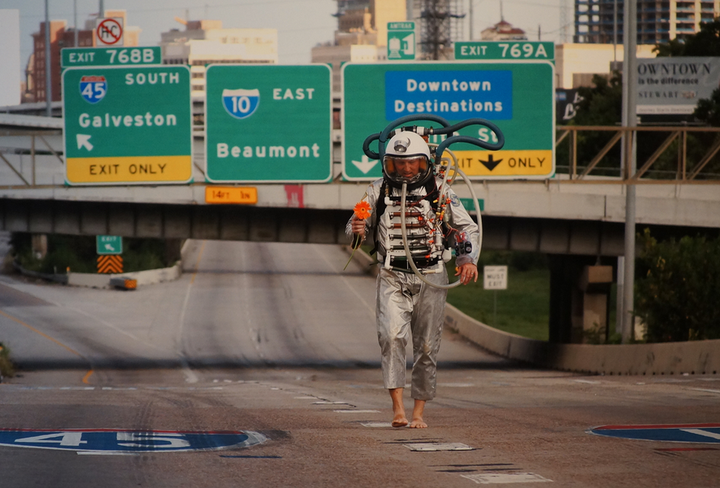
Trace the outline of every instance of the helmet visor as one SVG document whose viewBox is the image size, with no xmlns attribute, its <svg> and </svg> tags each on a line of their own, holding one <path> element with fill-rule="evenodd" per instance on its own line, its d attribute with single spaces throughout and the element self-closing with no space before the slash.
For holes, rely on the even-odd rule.
<svg viewBox="0 0 720 488">
<path fill-rule="evenodd" d="M 386 175 L 397 182 L 401 182 L 412 183 L 421 179 L 426 175 L 429 167 L 427 157 L 423 155 L 408 156 L 386 155 L 383 160 L 383 163 Z"/>
</svg>

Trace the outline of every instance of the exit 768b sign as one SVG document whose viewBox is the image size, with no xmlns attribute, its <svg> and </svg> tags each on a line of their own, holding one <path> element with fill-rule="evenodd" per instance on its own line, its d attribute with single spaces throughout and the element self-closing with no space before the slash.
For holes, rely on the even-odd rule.
<svg viewBox="0 0 720 488">
<path fill-rule="evenodd" d="M 66 164 L 66 181 L 72 185 L 166 183 L 186 183 L 192 178 L 192 123 L 189 81 L 189 69 L 183 66 L 127 67 L 97 67 L 68 68 L 63 72 L 64 137 Z"/>
</svg>

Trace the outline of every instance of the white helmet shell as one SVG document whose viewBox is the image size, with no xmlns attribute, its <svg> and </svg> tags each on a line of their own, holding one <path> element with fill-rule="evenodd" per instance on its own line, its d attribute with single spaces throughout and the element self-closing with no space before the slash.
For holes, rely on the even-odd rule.
<svg viewBox="0 0 720 488">
<path fill-rule="evenodd" d="M 429 147 L 423 138 L 423 137 L 414 132 L 408 131 L 403 131 L 398 133 L 387 142 L 385 150 L 386 155 L 404 156 L 425 155 L 430 160 L 431 156 Z"/>
<path fill-rule="evenodd" d="M 433 174 L 431 160 L 431 153 L 428 145 L 423 137 L 412 131 L 403 131 L 397 133 L 387 142 L 382 162 L 383 166 L 383 172 L 386 179 L 392 185 L 398 187 L 404 183 L 408 183 L 408 189 L 412 189 L 425 183 Z M 410 178 L 401 176 L 396 169 L 396 163 L 403 160 L 419 160 L 418 173 L 414 176 Z"/>
</svg>

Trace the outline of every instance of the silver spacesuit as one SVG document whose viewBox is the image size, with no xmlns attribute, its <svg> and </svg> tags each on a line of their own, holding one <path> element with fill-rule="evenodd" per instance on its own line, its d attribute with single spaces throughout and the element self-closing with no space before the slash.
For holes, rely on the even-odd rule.
<svg viewBox="0 0 720 488">
<path fill-rule="evenodd" d="M 370 217 L 365 220 L 365 237 L 375 242 L 380 269 L 377 278 L 376 311 L 377 332 L 382 356 L 381 362 L 385 389 L 404 388 L 406 383 L 406 345 L 412 335 L 413 359 L 411 397 L 416 400 L 431 400 L 436 395 L 436 368 L 442 330 L 447 289 L 437 288 L 424 283 L 413 271 L 407 262 L 400 230 L 400 199 L 401 191 L 388 168 L 384 167 L 385 177 L 374 181 L 367 189 L 366 200 L 372 209 Z M 439 206 L 437 189 L 443 182 L 429 170 L 426 177 L 408 191 L 406 209 L 406 234 L 413 260 L 425 279 L 439 285 L 446 285 L 448 281 L 443 254 L 448 258 L 447 244 L 454 244 L 459 251 L 456 256 L 457 267 L 468 263 L 477 264 L 480 250 L 470 243 L 478 242 L 479 228 L 464 208 L 455 193 L 449 188 L 445 194 L 445 205 Z M 438 219 L 444 220 L 442 235 L 438 235 L 439 223 Z M 346 228 L 348 235 L 352 235 L 352 217 Z M 455 242 L 447 243 L 448 238 Z"/>
</svg>

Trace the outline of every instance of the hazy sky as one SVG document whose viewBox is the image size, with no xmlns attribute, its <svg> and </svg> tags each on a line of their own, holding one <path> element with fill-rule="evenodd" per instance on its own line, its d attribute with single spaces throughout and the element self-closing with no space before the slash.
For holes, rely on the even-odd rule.
<svg viewBox="0 0 720 488">
<path fill-rule="evenodd" d="M 161 32 L 184 27 L 174 20 L 176 16 L 184 18 L 188 15 L 191 20 L 206 19 L 221 19 L 225 28 L 277 28 L 279 37 L 279 59 L 281 64 L 304 64 L 310 62 L 310 49 L 318 43 L 332 41 L 338 20 L 330 15 L 337 10 L 336 0 L 104 0 L 104 9 L 123 9 L 127 11 L 128 25 L 141 27 L 140 45 L 158 45 Z M 572 2 L 568 0 L 472 0 L 474 5 L 474 32 L 476 39 L 482 30 L 499 21 L 501 2 L 504 19 L 514 25 L 526 30 L 530 40 L 537 40 L 538 26 L 542 28 L 542 40 L 560 42 L 560 2 L 566 5 L 566 22 L 572 22 Z M 45 0 L 0 0 L 0 9 L 16 9 L 20 10 L 21 62 L 23 70 L 32 50 L 32 33 L 37 32 L 45 14 Z M 76 1 L 78 24 L 82 27 L 91 14 L 98 13 L 99 0 L 49 0 L 50 20 L 66 20 L 69 28 L 74 25 L 74 4 Z M 468 18 L 464 26 L 465 37 L 469 34 Z M 470 0 L 457 0 L 462 2 L 466 11 Z"/>
</svg>

